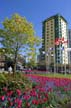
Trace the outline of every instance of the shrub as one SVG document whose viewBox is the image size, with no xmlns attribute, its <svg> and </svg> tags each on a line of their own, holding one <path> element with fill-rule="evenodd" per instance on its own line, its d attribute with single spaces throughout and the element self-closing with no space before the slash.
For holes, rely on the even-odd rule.
<svg viewBox="0 0 71 108">
<path fill-rule="evenodd" d="M 11 90 L 16 91 L 16 89 L 20 89 L 23 93 L 26 89 L 31 89 L 32 88 L 32 84 L 28 79 L 28 78 L 21 73 L 16 73 L 14 78 L 13 75 L 13 74 L 8 75 L 10 74 L 6 74 L 2 73 L 1 75 L 0 73 L 0 95 L 4 93 L 3 92 L 2 90 L 5 86 L 8 90 Z"/>
</svg>

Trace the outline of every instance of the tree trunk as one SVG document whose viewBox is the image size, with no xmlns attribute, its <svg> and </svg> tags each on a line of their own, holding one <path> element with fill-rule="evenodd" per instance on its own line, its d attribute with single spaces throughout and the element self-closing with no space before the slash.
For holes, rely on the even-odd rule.
<svg viewBox="0 0 71 108">
<path fill-rule="evenodd" d="M 13 76 L 15 76 L 16 68 L 16 61 L 14 64 Z"/>
<path fill-rule="evenodd" d="M 15 52 L 14 64 L 13 76 L 15 76 L 16 69 L 17 61 L 18 49 L 18 41 L 17 44 Z"/>
<path fill-rule="evenodd" d="M 15 76 L 16 69 L 17 61 L 17 49 L 16 49 L 14 61 L 14 66 L 13 75 Z"/>
</svg>

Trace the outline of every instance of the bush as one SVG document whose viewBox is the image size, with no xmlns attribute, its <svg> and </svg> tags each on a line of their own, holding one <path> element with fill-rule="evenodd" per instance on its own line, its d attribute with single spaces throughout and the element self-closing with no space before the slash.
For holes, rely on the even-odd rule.
<svg viewBox="0 0 71 108">
<path fill-rule="evenodd" d="M 0 95 L 4 94 L 3 93 L 2 89 L 4 88 L 8 88 L 6 89 L 16 91 L 16 89 L 20 89 L 23 93 L 26 89 L 31 89 L 32 87 L 32 83 L 28 80 L 26 76 L 25 76 L 21 73 L 16 73 L 14 78 L 13 75 L 14 74 L 9 74 L 11 75 L 3 73 L 1 74 L 0 75 Z"/>
</svg>

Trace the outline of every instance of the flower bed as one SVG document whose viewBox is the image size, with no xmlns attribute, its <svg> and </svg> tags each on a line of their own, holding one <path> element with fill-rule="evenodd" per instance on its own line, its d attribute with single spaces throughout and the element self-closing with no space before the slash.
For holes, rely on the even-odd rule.
<svg viewBox="0 0 71 108">
<path fill-rule="evenodd" d="M 0 108 L 58 108 L 62 106 L 65 108 L 67 108 L 63 106 L 66 106 L 64 105 L 71 101 L 71 79 L 63 78 L 64 79 L 60 78 L 52 78 L 39 76 L 33 75 L 26 75 L 27 77 L 32 83 L 32 89 L 30 87 L 30 90 L 27 86 L 26 88 L 23 92 L 22 89 L 18 88 L 17 87 L 14 91 L 12 88 L 12 90 L 6 87 L 1 88 L 2 92 L 0 96 Z M 27 83 L 31 84 L 31 83 L 27 82 Z"/>
<path fill-rule="evenodd" d="M 45 100 L 48 100 L 44 103 L 45 105 L 43 106 L 47 107 L 50 106 L 50 108 L 57 108 L 57 106 L 64 106 L 69 102 L 71 102 L 71 79 L 65 78 L 52 78 L 40 76 L 32 75 L 27 75 L 29 79 L 33 82 L 34 85 L 38 85 L 35 87 L 35 91 L 39 90 L 37 91 L 41 92 L 41 90 L 44 94 L 48 95 L 47 99 Z M 42 97 L 42 102 L 44 100 Z"/>
</svg>

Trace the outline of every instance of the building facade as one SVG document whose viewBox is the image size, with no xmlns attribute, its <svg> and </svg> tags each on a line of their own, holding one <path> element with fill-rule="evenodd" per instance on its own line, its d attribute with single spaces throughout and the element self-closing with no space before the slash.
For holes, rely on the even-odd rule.
<svg viewBox="0 0 71 108">
<path fill-rule="evenodd" d="M 54 67 L 61 65 L 63 65 L 68 64 L 68 60 L 67 45 L 68 47 L 67 40 L 67 22 L 64 18 L 64 17 L 59 14 L 57 14 L 55 15 L 50 17 L 43 21 L 42 26 L 42 41 L 43 39 L 42 46 L 42 51 L 41 62 L 42 60 L 41 65 L 45 64 L 43 65 L 46 65 L 46 69 L 48 69 L 50 65 L 54 65 Z M 60 43 L 58 44 L 56 44 L 56 41 Z M 63 40 L 63 44 L 62 42 Z"/>
<path fill-rule="evenodd" d="M 71 29 L 69 29 L 68 32 L 68 48 L 71 48 Z M 69 62 L 67 63 L 71 64 L 71 51 L 68 51 L 68 60 Z"/>
</svg>

